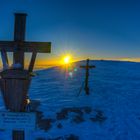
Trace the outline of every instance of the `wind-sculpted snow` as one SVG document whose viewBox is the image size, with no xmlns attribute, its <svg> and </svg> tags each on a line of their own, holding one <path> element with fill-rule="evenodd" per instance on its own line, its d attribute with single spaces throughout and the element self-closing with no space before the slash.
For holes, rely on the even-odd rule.
<svg viewBox="0 0 140 140">
<path fill-rule="evenodd" d="M 86 63 L 83 61 L 72 65 L 74 66 L 69 70 L 72 74 L 68 75 L 68 70 L 65 71 L 64 67 L 57 67 L 44 70 L 36 71 L 37 75 L 33 79 L 29 93 L 31 99 L 38 100 L 41 104 L 37 107 L 37 111 L 41 114 L 39 121 L 38 128 L 33 132 L 27 132 L 26 140 L 35 139 L 46 139 L 48 140 L 61 139 L 98 140 L 140 140 L 140 104 L 140 63 L 123 62 L 115 61 L 90 61 L 90 64 L 96 65 L 96 69 L 91 69 L 89 79 L 90 95 L 86 96 L 83 89 L 79 96 L 77 95 L 84 79 L 85 70 L 79 68 L 79 65 Z M 11 131 L 0 131 L 0 140 L 4 140 L 8 139 L 11 135 Z M 0 104 L 2 109 L 2 101 L 0 98 Z M 85 111 L 86 108 L 89 111 Z"/>
</svg>

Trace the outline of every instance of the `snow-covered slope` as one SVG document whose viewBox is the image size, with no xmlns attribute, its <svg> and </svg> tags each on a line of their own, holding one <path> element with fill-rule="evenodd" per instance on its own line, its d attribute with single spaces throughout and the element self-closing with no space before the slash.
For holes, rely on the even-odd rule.
<svg viewBox="0 0 140 140">
<path fill-rule="evenodd" d="M 57 67 L 44 70 L 36 71 L 37 76 L 33 78 L 31 87 L 29 93 L 31 99 L 38 100 L 41 104 L 36 108 L 41 116 L 39 127 L 33 132 L 26 132 L 26 140 L 34 139 L 43 140 L 43 138 L 49 140 L 61 139 L 98 140 L 140 140 L 140 105 L 139 107 L 140 99 L 140 63 L 123 62 L 107 61 L 90 61 L 90 64 L 96 65 L 96 69 L 90 69 L 90 75 L 89 80 L 90 94 L 89 96 L 85 95 L 84 89 L 78 97 L 77 95 L 84 79 L 85 70 L 79 68 L 79 65 L 86 63 L 83 60 L 82 62 L 76 63 L 73 67 L 66 70 L 64 67 Z M 11 131 L 0 131 L 0 140 L 8 139 L 11 135 Z M 0 99 L 1 109 L 3 106 L 2 98 Z M 47 127 L 43 126 L 47 124 Z"/>
</svg>

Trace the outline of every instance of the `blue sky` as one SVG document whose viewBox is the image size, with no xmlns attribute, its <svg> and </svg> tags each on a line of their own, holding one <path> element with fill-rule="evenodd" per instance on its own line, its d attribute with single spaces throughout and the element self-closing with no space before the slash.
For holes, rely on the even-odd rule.
<svg viewBox="0 0 140 140">
<path fill-rule="evenodd" d="M 48 55 L 39 55 L 39 58 L 48 59 L 59 59 L 61 55 L 69 53 L 73 55 L 74 59 L 83 59 L 88 57 L 93 59 L 100 58 L 98 59 L 107 58 L 140 58 L 140 44 L 140 2 L 135 0 L 76 0 L 0 0 L 0 19 L 1 23 L 0 32 L 0 40 L 13 40 L 14 22 L 14 12 L 25 12 L 28 14 L 27 21 L 26 36 L 26 40 L 35 41 L 52 41 L 52 53 Z"/>
</svg>

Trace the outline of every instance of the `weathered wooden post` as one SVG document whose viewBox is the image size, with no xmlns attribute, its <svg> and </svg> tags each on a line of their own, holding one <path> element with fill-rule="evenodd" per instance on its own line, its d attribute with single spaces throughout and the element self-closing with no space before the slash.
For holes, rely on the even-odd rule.
<svg viewBox="0 0 140 140">
<path fill-rule="evenodd" d="M 51 51 L 51 43 L 49 42 L 26 42 L 25 40 L 25 36 L 26 18 L 27 14 L 23 13 L 16 13 L 15 16 L 15 26 L 14 37 L 14 41 L 0 41 L 0 49 L 2 58 L 3 66 L 3 70 L 0 74 L 1 78 L 0 79 L 0 86 L 6 108 L 7 109 L 12 112 L 26 112 L 28 90 L 30 85 L 31 79 L 31 73 L 33 70 L 34 65 L 37 53 L 50 53 Z M 24 68 L 24 52 L 31 52 L 32 54 L 31 60 L 29 66 L 28 70 Z M 24 140 L 24 131 L 18 130 L 14 130 L 13 133 L 13 140 Z M 8 61 L 7 52 L 13 52 L 13 63 L 12 67 L 9 67 Z"/>
<path fill-rule="evenodd" d="M 89 65 L 89 59 L 87 59 L 86 66 L 80 66 L 80 68 L 84 68 L 86 71 L 85 75 L 85 79 L 84 84 L 85 82 L 84 89 L 87 95 L 89 95 L 89 88 L 88 84 L 89 74 L 89 69 L 91 68 L 95 68 L 95 66 L 93 65 Z"/>
</svg>

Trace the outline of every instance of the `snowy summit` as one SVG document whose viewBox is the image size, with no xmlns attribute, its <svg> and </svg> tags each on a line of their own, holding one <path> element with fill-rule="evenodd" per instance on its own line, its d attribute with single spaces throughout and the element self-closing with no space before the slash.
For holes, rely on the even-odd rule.
<svg viewBox="0 0 140 140">
<path fill-rule="evenodd" d="M 79 96 L 77 96 L 83 81 L 84 81 L 85 71 L 79 68 L 80 64 L 85 64 L 85 60 L 81 62 L 75 63 L 71 69 L 70 68 L 67 75 L 66 71 L 61 67 L 56 67 L 44 70 L 35 71 L 38 75 L 35 78 L 34 76 L 29 93 L 31 101 L 31 110 L 37 112 L 37 126 L 36 131 L 26 132 L 26 140 L 93 140 L 140 140 L 140 134 L 139 132 L 140 128 L 140 109 L 139 105 L 140 93 L 140 88 L 139 84 L 140 80 L 140 63 L 125 62 L 115 61 L 90 61 L 90 64 L 96 65 L 96 69 L 91 69 L 89 79 L 90 94 L 87 96 L 83 89 Z M 9 140 L 12 134 L 10 130 L 0 130 L 0 140 Z M 2 97 L 0 99 L 1 110 L 5 109 L 4 108 Z"/>
</svg>

